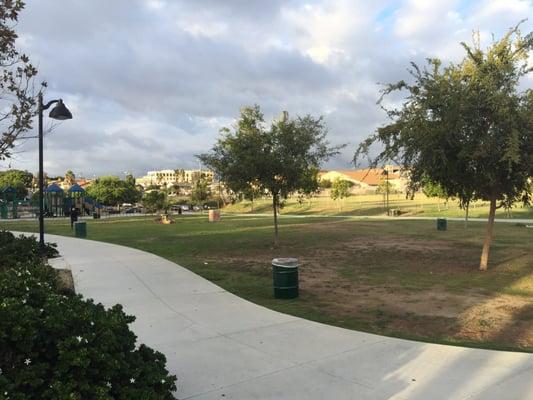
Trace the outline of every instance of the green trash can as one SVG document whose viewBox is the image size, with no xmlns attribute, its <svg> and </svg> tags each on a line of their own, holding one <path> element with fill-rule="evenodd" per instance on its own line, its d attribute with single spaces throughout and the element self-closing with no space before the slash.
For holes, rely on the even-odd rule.
<svg viewBox="0 0 533 400">
<path fill-rule="evenodd" d="M 446 231 L 447 229 L 447 219 L 443 218 L 438 218 L 437 221 L 437 230 L 442 231 Z"/>
<path fill-rule="evenodd" d="M 84 238 L 87 236 L 87 232 L 86 223 L 85 221 L 81 221 L 79 222 L 75 222 L 74 225 L 75 236 L 77 237 Z"/>
<path fill-rule="evenodd" d="M 290 299 L 298 297 L 299 293 L 298 278 L 298 259 L 294 258 L 276 258 L 272 260 L 273 275 L 274 297 L 280 299 Z"/>
<path fill-rule="evenodd" d="M 1 204 L 0 202 L 0 218 L 5 219 L 9 218 L 8 217 L 8 208 L 6 204 L 2 202 Z"/>
</svg>

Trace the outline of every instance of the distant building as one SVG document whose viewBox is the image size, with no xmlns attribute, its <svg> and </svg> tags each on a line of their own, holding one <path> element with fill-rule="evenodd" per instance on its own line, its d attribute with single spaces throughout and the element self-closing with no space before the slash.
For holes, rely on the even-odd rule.
<svg viewBox="0 0 533 400">
<path fill-rule="evenodd" d="M 154 171 L 149 171 L 145 176 L 136 179 L 136 184 L 146 188 L 153 185 L 163 187 L 170 187 L 174 185 L 192 185 L 202 177 L 213 181 L 213 172 L 206 170 L 192 170 L 176 169 L 177 170 L 168 169 L 164 170 Z"/>
<path fill-rule="evenodd" d="M 81 187 L 85 189 L 89 186 L 90 186 L 93 181 L 94 180 L 89 179 L 82 178 L 78 179 L 75 179 L 72 181 L 65 179 L 50 180 L 48 184 L 55 183 L 56 183 L 59 187 L 65 191 L 67 191 L 73 184 L 77 184 Z"/>
<path fill-rule="evenodd" d="M 387 165 L 383 168 L 351 170 L 338 170 L 320 171 L 318 178 L 320 180 L 328 180 L 332 182 L 338 179 L 349 181 L 353 183 L 355 191 L 372 192 L 376 191 L 382 181 L 388 180 L 391 186 L 392 187 L 399 191 L 405 191 L 407 180 L 401 172 L 399 167 L 391 165 Z"/>
</svg>

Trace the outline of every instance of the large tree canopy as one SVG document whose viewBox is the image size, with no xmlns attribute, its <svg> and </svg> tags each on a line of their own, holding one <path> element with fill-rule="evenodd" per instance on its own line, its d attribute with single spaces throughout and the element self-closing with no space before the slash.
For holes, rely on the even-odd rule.
<svg viewBox="0 0 533 400">
<path fill-rule="evenodd" d="M 285 111 L 283 117 L 272 122 L 268 129 L 259 106 L 255 106 L 243 108 L 237 124 L 232 128 L 222 129 L 220 138 L 209 153 L 199 155 L 198 158 L 218 175 L 228 188 L 237 193 L 245 192 L 253 188 L 262 192 L 267 192 L 272 196 L 275 232 L 275 243 L 278 242 L 277 212 L 280 205 L 290 194 L 300 190 L 306 192 L 318 189 L 317 174 L 320 164 L 339 151 L 340 146 L 330 147 L 326 139 L 327 130 L 322 119 L 308 116 L 290 119 Z"/>
<path fill-rule="evenodd" d="M 155 190 L 146 193 L 145 194 L 142 199 L 142 203 L 147 212 L 154 213 L 158 211 L 166 209 L 168 205 L 166 193 L 161 191 Z"/>
<path fill-rule="evenodd" d="M 0 1 L 0 160 L 9 158 L 16 141 L 31 128 L 32 119 L 36 111 L 36 95 L 33 85 L 33 79 L 37 74 L 37 70 L 30 62 L 28 57 L 24 54 L 19 53 L 15 46 L 16 34 L 13 28 L 17 22 L 19 13 L 24 7 L 24 2 L 18 0 Z"/>
<path fill-rule="evenodd" d="M 533 35 L 521 36 L 517 26 L 508 32 L 501 40 L 493 42 L 486 51 L 482 50 L 478 38 L 472 46 L 463 43 L 466 55 L 462 62 L 445 66 L 437 59 L 428 59 L 428 67 L 422 68 L 412 63 L 412 83 L 401 81 L 385 88 L 384 95 L 395 91 L 406 90 L 408 95 L 401 108 L 388 110 L 392 123 L 381 128 L 360 145 L 355 155 L 356 163 L 360 156 L 369 154 L 371 145 L 380 142 L 383 150 L 370 162 L 375 165 L 393 158 L 410 172 L 411 185 L 415 190 L 426 179 L 440 185 L 446 193 L 458 197 L 465 205 L 471 200 L 481 199 L 490 202 L 489 220 L 480 265 L 481 270 L 487 269 L 489 249 L 492 239 L 495 211 L 497 207 L 510 206 L 518 200 L 528 203 L 532 194 L 527 179 L 533 175 L 533 92 L 529 89 L 520 91 L 521 79 L 533 69 L 528 66 L 528 53 L 533 47 Z"/>
<path fill-rule="evenodd" d="M 103 204 L 113 206 L 119 205 L 122 203 L 135 203 L 140 199 L 141 195 L 135 186 L 131 181 L 123 180 L 115 176 L 105 176 L 99 178 L 87 188 L 87 194 Z"/>
<path fill-rule="evenodd" d="M 0 193 L 3 188 L 10 187 L 14 187 L 17 191 L 17 198 L 20 199 L 24 198 L 28 193 L 28 188 L 32 187 L 33 176 L 31 172 L 19 170 L 14 169 L 0 172 Z"/>
<path fill-rule="evenodd" d="M 192 189 L 191 194 L 191 201 L 195 202 L 202 203 L 206 201 L 210 198 L 211 194 L 210 182 L 206 177 L 202 177 L 196 181 Z"/>
</svg>

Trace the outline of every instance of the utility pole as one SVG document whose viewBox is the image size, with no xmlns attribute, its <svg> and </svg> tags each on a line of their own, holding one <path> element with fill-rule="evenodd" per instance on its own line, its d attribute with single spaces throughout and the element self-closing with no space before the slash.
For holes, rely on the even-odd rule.
<svg viewBox="0 0 533 400">
<path fill-rule="evenodd" d="M 389 174 L 388 170 L 385 169 L 386 181 L 386 202 L 387 216 L 390 216 L 389 199 Z M 385 167 L 386 169 L 386 166 Z"/>
</svg>

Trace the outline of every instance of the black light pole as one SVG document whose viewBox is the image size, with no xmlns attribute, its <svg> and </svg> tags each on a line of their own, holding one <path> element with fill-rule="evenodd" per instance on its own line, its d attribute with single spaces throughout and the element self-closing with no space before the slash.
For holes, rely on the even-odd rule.
<svg viewBox="0 0 533 400">
<path fill-rule="evenodd" d="M 384 172 L 386 176 L 386 200 L 387 216 L 390 216 L 389 201 L 389 172 L 388 170 L 384 170 Z"/>
<path fill-rule="evenodd" d="M 39 124 L 38 128 L 39 150 L 39 243 L 41 254 L 44 254 L 44 249 L 45 245 L 44 240 L 44 203 L 44 182 L 43 159 L 43 111 L 48 109 L 53 104 L 58 103 L 49 113 L 49 117 L 54 119 L 61 120 L 72 119 L 72 115 L 61 100 L 62 99 L 50 101 L 44 105 L 42 93 L 39 93 L 38 98 L 38 102 Z"/>
</svg>

